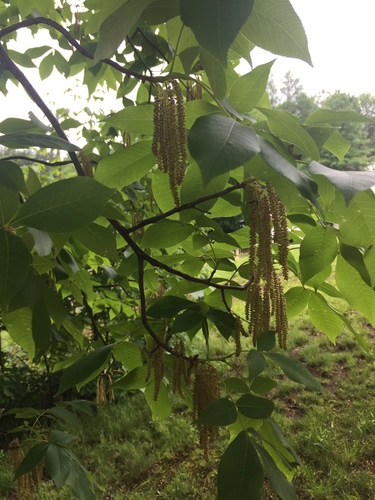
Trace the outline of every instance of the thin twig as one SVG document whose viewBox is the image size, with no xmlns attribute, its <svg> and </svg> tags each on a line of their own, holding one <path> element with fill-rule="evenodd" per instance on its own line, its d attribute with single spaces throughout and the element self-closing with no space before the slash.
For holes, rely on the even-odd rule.
<svg viewBox="0 0 375 500">
<path fill-rule="evenodd" d="M 30 162 L 37 163 L 52 167 L 63 166 L 71 164 L 72 162 L 71 160 L 52 162 L 50 162 L 36 158 L 29 157 L 20 155 L 14 155 L 16 156 L 2 157 L 0 161 L 15 160 L 21 160 Z"/>
</svg>

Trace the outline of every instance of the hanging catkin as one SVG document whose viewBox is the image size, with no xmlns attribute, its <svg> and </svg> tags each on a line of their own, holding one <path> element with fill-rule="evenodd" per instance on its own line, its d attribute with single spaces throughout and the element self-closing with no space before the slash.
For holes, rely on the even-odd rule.
<svg viewBox="0 0 375 500">
<path fill-rule="evenodd" d="M 255 182 L 247 187 L 248 211 L 250 232 L 249 239 L 249 261 L 250 285 L 247 292 L 246 311 L 246 318 L 249 324 L 249 333 L 252 337 L 255 345 L 260 333 L 270 329 L 270 317 L 275 316 L 275 324 L 279 345 L 285 349 L 286 343 L 288 328 L 285 299 L 279 274 L 275 270 L 271 244 L 276 243 L 278 250 L 278 258 L 284 278 L 287 279 L 288 275 L 287 259 L 288 253 L 288 239 L 287 218 L 284 206 L 273 187 L 269 185 L 265 188 Z"/>
<path fill-rule="evenodd" d="M 178 187 L 182 184 L 186 170 L 187 158 L 187 146 L 184 102 L 182 93 L 177 80 L 172 80 L 167 85 L 165 91 L 159 86 L 156 87 L 156 95 L 154 105 L 154 115 L 153 119 L 154 127 L 154 133 L 152 147 L 152 152 L 157 158 L 158 168 L 169 176 L 169 182 L 172 195 L 177 207 L 180 203 Z"/>
</svg>

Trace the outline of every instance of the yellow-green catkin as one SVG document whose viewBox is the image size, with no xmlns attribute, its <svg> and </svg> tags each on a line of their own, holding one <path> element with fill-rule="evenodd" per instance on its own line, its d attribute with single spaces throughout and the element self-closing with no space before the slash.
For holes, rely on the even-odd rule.
<svg viewBox="0 0 375 500">
<path fill-rule="evenodd" d="M 195 369 L 195 374 L 193 394 L 193 417 L 196 421 L 210 403 L 220 398 L 220 388 L 218 375 L 214 367 L 209 364 L 204 364 L 196 362 L 194 367 Z M 207 458 L 210 448 L 217 438 L 218 434 L 218 430 L 217 426 L 201 424 L 198 424 L 198 430 L 200 439 L 200 443 L 203 449 L 205 457 Z"/>
<path fill-rule="evenodd" d="M 248 213 L 250 231 L 249 236 L 249 262 L 250 284 L 247 291 L 247 298 L 245 312 L 249 327 L 249 333 L 252 337 L 255 345 L 260 333 L 269 329 L 271 316 L 275 316 L 275 325 L 279 344 L 282 348 L 286 347 L 288 327 L 285 298 L 279 274 L 276 272 L 274 259 L 272 253 L 272 245 L 276 243 L 278 250 L 278 258 L 284 279 L 288 279 L 288 268 L 287 264 L 288 252 L 288 235 L 287 220 L 285 208 L 273 187 L 269 184 L 265 189 L 259 183 L 252 183 L 247 187 Z"/>
<path fill-rule="evenodd" d="M 178 393 L 184 400 L 185 394 L 183 390 L 183 382 L 186 383 L 187 377 L 185 362 L 185 349 L 184 340 L 180 339 L 176 341 L 174 347 L 173 368 L 172 389 L 174 393 Z"/>
<path fill-rule="evenodd" d="M 176 205 L 180 205 L 179 192 L 179 187 L 182 183 L 184 178 L 187 164 L 187 145 L 185 117 L 184 99 L 179 84 L 176 80 L 172 80 L 167 85 L 165 90 L 159 86 L 156 87 L 156 94 L 154 104 L 154 114 L 153 118 L 154 132 L 152 147 L 152 152 L 157 158 L 158 167 L 163 172 L 168 174 L 171 192 Z"/>
<path fill-rule="evenodd" d="M 17 480 L 17 500 L 33 500 L 34 495 L 33 494 L 34 489 L 32 473 L 31 472 L 20 476 Z M 21 448 L 18 438 L 14 438 L 9 444 L 8 449 L 8 459 L 11 470 L 15 472 L 20 464 L 23 458 L 23 454 Z"/>
<path fill-rule="evenodd" d="M 147 369 L 146 382 L 150 380 L 152 371 L 154 375 L 154 393 L 153 397 L 154 401 L 157 401 L 164 375 L 164 350 L 162 346 L 157 342 L 153 338 L 151 349 L 148 354 L 147 365 Z M 161 342 L 164 342 L 165 333 L 161 333 L 157 336 Z"/>
<path fill-rule="evenodd" d="M 86 176 L 91 177 L 93 177 L 93 170 L 92 165 L 89 159 L 85 153 L 81 150 L 79 154 L 79 158 L 84 172 Z"/>
</svg>

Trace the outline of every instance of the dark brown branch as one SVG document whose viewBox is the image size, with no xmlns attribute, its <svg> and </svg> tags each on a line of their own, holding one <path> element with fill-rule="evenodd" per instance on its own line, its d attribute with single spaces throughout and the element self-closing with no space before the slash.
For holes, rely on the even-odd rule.
<svg viewBox="0 0 375 500">
<path fill-rule="evenodd" d="M 37 163 L 52 167 L 63 166 L 71 164 L 72 162 L 71 160 L 52 162 L 50 162 L 36 158 L 29 157 L 20 155 L 14 155 L 16 156 L 2 157 L 0 161 L 15 160 L 22 160 L 30 162 Z"/>
<path fill-rule="evenodd" d="M 244 286 L 237 286 L 218 284 L 206 279 L 194 277 L 171 267 L 161 262 L 144 252 L 134 241 L 130 236 L 128 230 L 117 221 L 109 218 L 110 223 L 123 238 L 138 257 L 154 266 L 162 269 L 170 273 L 192 282 L 204 284 L 221 290 L 232 290 L 243 291 L 249 286 L 250 282 L 245 284 Z"/>
<path fill-rule="evenodd" d="M 157 335 L 151 327 L 148 321 L 146 309 L 145 289 L 144 284 L 144 261 L 143 257 L 139 256 L 138 259 L 138 282 L 140 294 L 140 302 L 141 318 L 143 326 L 144 326 L 157 345 L 161 347 L 166 351 L 173 355 L 184 359 L 191 362 L 191 358 L 174 351 L 173 349 L 164 342 L 159 339 Z"/>
<path fill-rule="evenodd" d="M 94 54 L 80 45 L 75 38 L 71 35 L 69 31 L 53 20 L 43 17 L 37 17 L 37 18 L 25 20 L 0 30 L 0 38 L 1 38 L 8 34 L 16 31 L 21 28 L 42 24 L 50 26 L 63 35 L 74 48 L 87 58 L 93 60 L 94 58 Z M 146 81 L 152 82 L 156 79 L 152 76 L 146 76 L 129 69 L 124 68 L 119 64 L 107 58 L 99 60 L 102 62 L 111 66 L 125 75 L 134 77 L 143 82 Z"/>
<path fill-rule="evenodd" d="M 181 205 L 161 214 L 147 219 L 126 230 L 130 233 L 138 230 L 141 228 L 159 221 L 164 219 L 174 214 L 178 213 L 191 208 L 195 208 L 199 204 L 209 200 L 224 196 L 227 194 L 236 190 L 245 188 L 248 182 L 247 181 L 243 181 L 227 188 L 222 191 L 209 195 L 200 198 L 191 202 Z"/>
<path fill-rule="evenodd" d="M 69 142 L 68 138 L 59 123 L 57 119 L 53 114 L 35 89 L 24 74 L 12 60 L 7 53 L 2 45 L 0 43 L 0 61 L 5 68 L 9 71 L 24 88 L 27 93 L 39 108 L 45 115 L 55 130 L 59 137 Z M 78 175 L 84 176 L 85 174 L 76 153 L 72 152 L 68 152 L 69 155 L 77 171 Z"/>
</svg>

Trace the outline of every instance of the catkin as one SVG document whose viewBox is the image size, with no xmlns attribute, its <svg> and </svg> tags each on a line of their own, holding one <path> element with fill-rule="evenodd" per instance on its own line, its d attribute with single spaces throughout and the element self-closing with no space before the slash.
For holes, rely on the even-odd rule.
<svg viewBox="0 0 375 500">
<path fill-rule="evenodd" d="M 211 403 L 220 397 L 219 377 L 214 367 L 209 364 L 204 364 L 196 362 L 194 366 L 195 370 L 195 374 L 193 394 L 193 417 L 196 421 L 210 403 Z M 218 430 L 217 426 L 201 424 L 198 424 L 198 428 L 200 443 L 203 449 L 205 457 L 207 458 L 210 448 L 217 438 L 218 434 Z"/>
<path fill-rule="evenodd" d="M 154 393 L 153 397 L 154 401 L 157 401 L 160 390 L 161 385 L 164 375 L 164 350 L 153 338 L 151 349 L 148 354 L 147 365 L 146 383 L 150 380 L 151 374 L 153 370 L 154 376 Z M 158 337 L 161 342 L 164 342 L 165 333 L 161 333 Z"/>
<path fill-rule="evenodd" d="M 171 80 L 164 91 L 160 86 L 156 86 L 156 94 L 154 104 L 154 113 L 153 117 L 154 133 L 152 145 L 152 152 L 156 156 L 159 169 L 163 172 L 168 174 L 171 192 L 176 205 L 180 204 L 178 187 L 182 184 L 186 170 L 187 160 L 187 146 L 184 101 L 183 96 L 179 85 L 176 80 Z"/>
<path fill-rule="evenodd" d="M 34 495 L 33 494 L 33 489 L 37 490 L 38 485 L 39 483 L 34 486 L 33 482 L 33 478 L 32 471 L 21 476 L 17 480 L 17 500 L 32 500 Z M 11 468 L 14 473 L 20 464 L 23 458 L 23 454 L 21 448 L 18 438 L 14 438 L 9 444 L 8 449 L 8 460 Z"/>
<path fill-rule="evenodd" d="M 250 284 L 247 291 L 245 313 L 249 326 L 249 333 L 255 345 L 260 333 L 270 329 L 270 317 L 275 316 L 275 325 L 279 344 L 282 348 L 286 347 L 288 327 L 285 298 L 280 278 L 275 269 L 272 251 L 272 244 L 276 243 L 278 250 L 278 258 L 284 279 L 288 279 L 288 268 L 287 264 L 288 252 L 288 235 L 287 220 L 285 208 L 273 187 L 269 185 L 264 189 L 257 183 L 252 183 L 247 188 L 247 192 L 249 228 L 249 262 Z"/>
<path fill-rule="evenodd" d="M 178 392 L 180 396 L 184 399 L 185 398 L 185 394 L 183 390 L 183 380 L 186 384 L 187 376 L 185 362 L 184 355 L 185 357 L 185 346 L 183 340 L 179 339 L 174 346 L 173 368 L 172 389 L 174 393 Z"/>
</svg>

